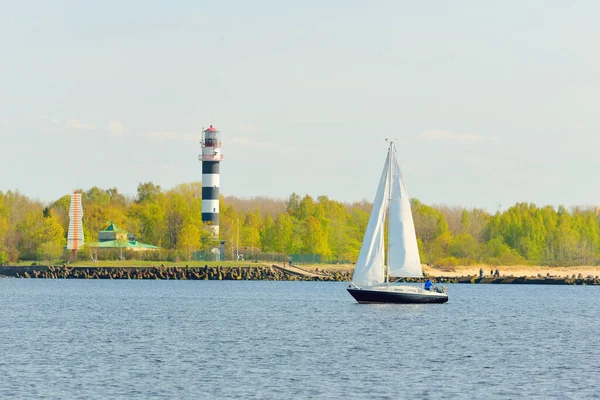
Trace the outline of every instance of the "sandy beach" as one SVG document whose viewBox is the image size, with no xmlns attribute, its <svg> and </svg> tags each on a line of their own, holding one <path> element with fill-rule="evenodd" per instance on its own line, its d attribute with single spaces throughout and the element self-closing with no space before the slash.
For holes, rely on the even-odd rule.
<svg viewBox="0 0 600 400">
<path fill-rule="evenodd" d="M 463 266 L 437 268 L 425 265 L 423 265 L 423 269 L 426 274 L 436 277 L 454 277 L 474 275 L 479 275 L 480 268 L 483 269 L 484 275 L 490 276 L 492 271 L 498 269 L 501 276 L 528 277 L 537 277 L 537 275 L 559 277 L 571 277 L 575 274 L 576 278 L 580 273 L 583 277 L 592 276 L 600 276 L 600 266 L 583 266 L 561 267 L 539 266 L 520 265 L 510 266 L 493 266 L 485 265 Z M 317 267 L 321 271 L 349 271 L 351 274 L 355 265 L 347 264 L 339 265 L 302 265 L 298 267 L 307 271 L 315 272 Z"/>
<path fill-rule="evenodd" d="M 520 277 L 524 276 L 531 277 L 539 276 L 567 277 L 578 276 L 580 273 L 583 277 L 592 276 L 600 276 L 600 266 L 583 266 L 561 267 L 537 266 L 518 265 L 512 266 L 500 266 L 496 267 L 483 265 L 475 266 L 461 266 L 449 268 L 436 268 L 425 266 L 423 267 L 425 272 L 433 276 L 443 276 L 450 277 L 472 275 L 479 275 L 480 267 L 485 275 L 490 276 L 492 271 L 498 269 L 501 276 L 508 276 Z"/>
</svg>

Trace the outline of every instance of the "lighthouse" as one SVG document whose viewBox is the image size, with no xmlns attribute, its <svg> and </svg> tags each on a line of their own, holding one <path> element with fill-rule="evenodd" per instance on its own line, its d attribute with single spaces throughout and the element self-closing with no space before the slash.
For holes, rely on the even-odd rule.
<svg viewBox="0 0 600 400">
<path fill-rule="evenodd" d="M 203 135 L 201 143 L 202 147 L 202 152 L 198 158 L 202 163 L 202 220 L 204 224 L 208 225 L 213 232 L 214 238 L 218 240 L 219 234 L 219 193 L 220 181 L 219 168 L 220 162 L 223 158 L 221 151 L 221 134 L 211 124 L 208 129 L 203 130 Z"/>
</svg>

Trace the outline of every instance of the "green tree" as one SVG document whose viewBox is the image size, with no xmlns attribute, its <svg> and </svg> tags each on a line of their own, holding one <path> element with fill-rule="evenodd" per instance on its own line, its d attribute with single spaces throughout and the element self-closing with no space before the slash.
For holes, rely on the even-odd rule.
<svg viewBox="0 0 600 400">
<path fill-rule="evenodd" d="M 157 199 L 161 192 L 161 188 L 160 185 L 155 185 L 152 181 L 138 184 L 137 192 L 137 196 L 136 203 L 152 202 L 156 202 Z"/>
<path fill-rule="evenodd" d="M 324 227 L 322 223 L 313 216 L 308 216 L 306 223 L 306 227 L 304 239 L 304 253 L 320 255 L 325 258 L 330 255 L 330 251 L 328 247 L 327 226 Z"/>
<path fill-rule="evenodd" d="M 300 207 L 300 203 L 301 199 L 300 197 L 297 193 L 293 192 L 290 196 L 287 202 L 286 210 L 289 215 L 295 216 L 298 211 Z"/>
<path fill-rule="evenodd" d="M 165 221 L 165 209 L 158 203 L 148 201 L 141 203 L 135 203 L 130 206 L 128 215 L 131 220 L 136 222 L 136 231 L 139 235 L 139 238 L 142 242 L 147 243 L 154 244 L 159 242 L 161 238 Z"/>
<path fill-rule="evenodd" d="M 201 231 L 197 225 L 191 224 L 186 224 L 181 230 L 179 234 L 178 247 L 181 252 L 185 255 L 188 261 L 191 261 L 194 250 L 195 251 L 200 247 L 201 243 Z"/>
<path fill-rule="evenodd" d="M 484 253 L 483 246 L 476 241 L 471 235 L 467 233 L 463 233 L 453 237 L 450 240 L 448 248 L 449 254 L 454 257 L 479 261 Z"/>
<path fill-rule="evenodd" d="M 241 235 L 240 239 L 243 246 L 244 247 L 248 248 L 251 253 L 255 254 L 257 250 L 261 247 L 260 238 L 261 240 L 260 233 L 262 226 L 261 222 L 261 217 L 260 213 L 258 209 L 254 211 L 249 211 L 246 213 L 245 220 L 244 224 L 241 230 Z"/>
<path fill-rule="evenodd" d="M 9 227 L 8 222 L 4 216 L 0 215 L 0 249 L 5 243 L 6 237 L 9 230 Z"/>
<path fill-rule="evenodd" d="M 274 250 L 279 253 L 291 254 L 291 244 L 293 241 L 294 223 L 293 218 L 289 215 L 285 213 L 281 213 L 277 215 L 274 225 Z"/>
<path fill-rule="evenodd" d="M 31 259 L 36 259 L 39 257 L 38 248 L 42 243 L 49 242 L 60 242 L 63 246 L 65 242 L 65 235 L 64 230 L 60 224 L 56 221 L 54 217 L 50 215 L 46 218 L 43 218 L 43 210 L 36 212 L 27 212 L 24 217 L 17 227 L 20 236 L 19 245 L 19 249 L 20 253 Z"/>
<path fill-rule="evenodd" d="M 52 265 L 54 260 L 61 256 L 64 250 L 64 246 L 61 240 L 54 240 L 50 241 L 44 242 L 38 247 L 38 256 L 40 259 L 44 259 L 48 261 L 48 265 Z"/>
<path fill-rule="evenodd" d="M 276 233 L 275 228 L 275 224 L 270 214 L 271 213 L 267 213 L 265 217 L 264 225 L 262 227 L 260 234 L 260 241 L 262 245 L 262 250 L 268 252 L 275 251 L 275 237 Z"/>
<path fill-rule="evenodd" d="M 225 241 L 225 253 L 232 259 L 236 259 L 237 255 L 236 251 L 239 246 L 239 235 L 243 218 L 241 221 L 235 207 L 227 203 L 222 195 L 220 198 L 220 219 L 219 223 L 220 235 L 221 240 Z"/>
<path fill-rule="evenodd" d="M 425 205 L 413 198 L 412 205 L 413 217 L 416 231 L 418 236 L 422 238 L 423 242 L 429 242 L 434 240 L 448 230 L 448 225 L 443 214 L 439 211 L 431 207 Z"/>
</svg>

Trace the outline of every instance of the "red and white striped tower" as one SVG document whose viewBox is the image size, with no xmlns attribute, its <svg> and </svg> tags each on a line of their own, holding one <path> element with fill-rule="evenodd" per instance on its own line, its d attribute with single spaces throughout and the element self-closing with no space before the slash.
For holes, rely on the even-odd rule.
<svg viewBox="0 0 600 400">
<path fill-rule="evenodd" d="M 73 254 L 77 254 L 77 252 L 84 244 L 84 236 L 82 222 L 83 213 L 81 199 L 81 194 L 76 191 L 71 194 L 71 199 L 69 211 L 69 227 L 67 241 L 67 249 L 72 251 Z"/>
<path fill-rule="evenodd" d="M 221 134 L 211 124 L 208 129 L 203 130 L 202 147 L 202 152 L 199 157 L 202 162 L 202 219 L 203 223 L 209 225 L 216 240 L 219 236 L 219 192 L 220 184 L 219 165 L 224 156 L 221 153 Z"/>
</svg>

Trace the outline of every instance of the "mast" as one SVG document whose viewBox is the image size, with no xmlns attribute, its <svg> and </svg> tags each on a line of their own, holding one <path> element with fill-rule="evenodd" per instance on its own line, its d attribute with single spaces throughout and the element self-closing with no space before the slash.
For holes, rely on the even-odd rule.
<svg viewBox="0 0 600 400">
<path fill-rule="evenodd" d="M 390 254 L 390 248 L 391 246 L 389 233 L 390 219 L 390 204 L 392 200 L 392 186 L 393 178 L 392 174 L 393 172 L 392 168 L 393 146 L 393 140 L 390 140 L 389 152 L 389 157 L 390 163 L 389 161 L 388 176 L 388 206 L 387 210 L 388 232 L 388 236 L 387 259 L 387 265 L 385 270 L 386 272 L 385 278 L 385 282 L 388 283 L 389 281 L 389 276 Z M 388 141 L 388 139 L 385 140 Z"/>
</svg>

